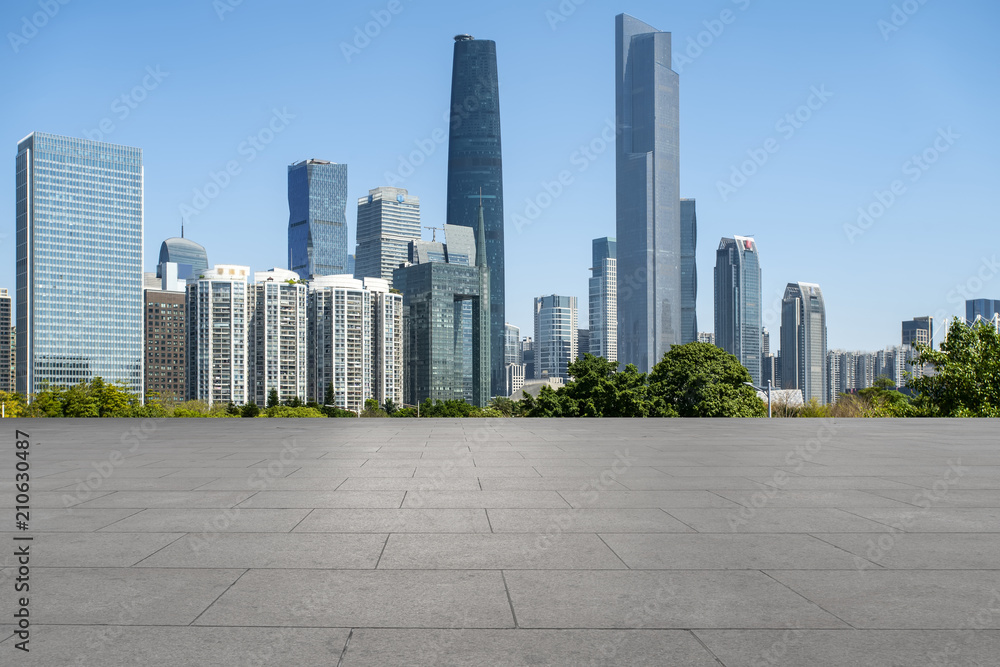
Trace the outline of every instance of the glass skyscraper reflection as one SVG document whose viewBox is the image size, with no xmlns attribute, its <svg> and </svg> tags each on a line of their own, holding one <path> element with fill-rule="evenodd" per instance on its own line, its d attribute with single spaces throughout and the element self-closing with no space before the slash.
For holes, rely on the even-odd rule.
<svg viewBox="0 0 1000 667">
<path fill-rule="evenodd" d="M 289 220 L 288 237 L 289 269 L 296 272 L 304 279 L 322 275 L 338 275 L 348 273 L 348 232 L 346 214 L 348 183 L 348 166 L 320 160 L 307 160 L 288 166 L 288 190 Z"/>
<path fill-rule="evenodd" d="M 715 270 L 715 344 L 738 358 L 741 364 L 748 370 L 755 385 L 762 386 L 762 299 L 761 272 L 757 247 L 754 239 L 738 236 L 731 238 L 723 238 L 717 250 Z"/>
<path fill-rule="evenodd" d="M 502 159 L 500 111 L 496 45 L 492 40 L 477 40 L 468 34 L 455 37 L 451 102 L 448 175 L 447 224 L 476 228 L 481 201 L 485 226 L 486 260 L 490 275 L 491 341 L 491 393 L 496 396 L 505 395 L 504 350 L 505 303 L 504 232 Z"/>
<path fill-rule="evenodd" d="M 684 342 L 682 327 L 682 240 L 680 224 L 679 165 L 679 75 L 671 69 L 671 36 L 623 13 L 616 17 L 617 218 L 619 323 L 618 338 L 618 360 L 623 364 L 635 364 L 641 372 L 648 372 L 673 345 Z"/>
<path fill-rule="evenodd" d="M 799 282 L 787 284 L 782 303 L 781 337 L 781 380 L 783 389 L 800 389 L 807 404 L 814 397 L 821 403 L 825 403 L 827 339 L 827 330 L 824 298 L 819 285 Z"/>
<path fill-rule="evenodd" d="M 142 394 L 143 273 L 142 268 L 143 218 L 143 166 L 141 149 L 35 132 L 19 142 L 16 155 L 17 301 L 17 391 L 31 395 L 47 387 L 66 386 L 100 377 L 110 383 L 122 383 L 131 393 Z"/>
</svg>

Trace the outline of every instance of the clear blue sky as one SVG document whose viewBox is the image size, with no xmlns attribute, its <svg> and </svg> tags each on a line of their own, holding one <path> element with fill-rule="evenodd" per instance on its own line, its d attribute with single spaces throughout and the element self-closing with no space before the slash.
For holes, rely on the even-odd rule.
<svg viewBox="0 0 1000 667">
<path fill-rule="evenodd" d="M 334 3 L 316 0 L 177 0 L 173 2 L 8 0 L 0 7 L 0 83 L 5 94 L 0 113 L 0 136 L 9 156 L 0 162 L 0 285 L 14 289 L 14 158 L 17 140 L 35 130 L 82 137 L 108 119 L 115 127 L 104 139 L 145 149 L 146 270 L 153 270 L 160 241 L 179 232 L 180 208 L 233 160 L 241 172 L 188 224 L 187 235 L 208 247 L 210 262 L 250 264 L 256 271 L 286 263 L 286 166 L 311 157 L 349 163 L 352 199 L 384 183 L 401 159 L 447 126 L 453 35 L 465 32 L 498 42 L 505 167 L 507 319 L 530 336 L 532 297 L 552 293 L 579 296 L 584 327 L 591 238 L 615 234 L 614 148 L 580 162 L 579 148 L 597 139 L 614 113 L 614 16 L 623 10 L 673 35 L 675 57 L 686 52 L 697 57 L 674 67 L 681 72 L 682 194 L 698 199 L 699 330 L 713 330 L 712 268 L 720 236 L 754 234 L 762 256 L 765 323 L 777 337 L 776 304 L 787 281 L 818 282 L 826 294 L 830 348 L 873 349 L 899 342 L 901 320 L 920 315 L 963 312 L 957 286 L 976 296 L 1000 299 L 1000 268 L 982 264 L 999 253 L 996 194 L 1000 92 L 1000 6 L 989 0 L 895 0 L 916 13 L 894 17 L 892 0 L 805 3 L 788 0 L 639 0 L 629 3 L 577 0 L 538 2 L 422 2 L 411 0 Z M 446 208 L 446 141 L 406 178 L 405 186 L 422 199 L 423 225 L 441 226 Z M 515 225 L 515 217 L 563 170 L 573 171 L 573 183 L 529 225 Z M 778 150 L 724 201 L 717 184 L 764 145 Z M 895 202 L 851 240 L 844 229 L 898 180 Z M 372 20 L 372 11 L 391 18 L 370 43 L 348 57 L 342 47 Z M 281 131 L 260 152 L 241 144 L 270 124 L 275 109 L 295 117 L 274 122 Z M 933 147 L 942 129 L 954 135 L 926 172 L 907 161 Z M 48 3 L 53 13 L 36 32 L 24 25 Z M 776 123 L 797 110 L 809 119 L 798 128 Z M 813 86 L 833 94 L 805 111 Z M 145 83 L 130 105 L 115 101 Z M 348 205 L 352 244 L 356 209 Z M 704 49 L 687 49 L 700 36 Z"/>
</svg>

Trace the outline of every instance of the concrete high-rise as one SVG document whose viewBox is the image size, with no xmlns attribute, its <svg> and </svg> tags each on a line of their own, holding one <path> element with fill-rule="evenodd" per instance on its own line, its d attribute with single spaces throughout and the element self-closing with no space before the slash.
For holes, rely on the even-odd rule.
<svg viewBox="0 0 1000 667">
<path fill-rule="evenodd" d="M 107 383 L 120 383 L 131 393 L 142 396 L 143 304 L 143 161 L 141 149 L 35 132 L 19 142 L 16 155 L 17 391 L 31 395 L 46 387 L 66 386 L 100 377 Z"/>
<path fill-rule="evenodd" d="M 188 398 L 205 401 L 209 404 L 231 402 L 239 406 L 247 403 L 250 396 L 248 359 L 249 267 L 234 265 L 217 265 L 207 271 L 204 276 L 187 284 L 187 306 L 188 352 L 187 368 Z"/>
<path fill-rule="evenodd" d="M 254 273 L 254 284 L 250 286 L 248 304 L 249 315 L 248 332 L 249 400 L 264 407 L 272 390 L 277 391 L 280 402 L 296 399 L 305 400 L 307 396 L 308 326 L 307 287 L 299 281 L 299 276 L 293 272 L 280 269 Z"/>
<path fill-rule="evenodd" d="M 578 358 L 577 297 L 550 295 L 534 298 L 534 331 L 535 373 L 537 378 L 547 378 L 561 377 L 567 383 L 570 379 L 568 366 Z"/>
<path fill-rule="evenodd" d="M 515 364 L 522 364 L 520 344 L 520 328 L 509 323 L 505 325 L 505 340 L 504 365 Z"/>
<path fill-rule="evenodd" d="M 190 266 L 183 269 L 173 262 L 164 262 L 157 266 L 161 275 L 158 289 L 144 289 L 144 342 L 145 346 L 144 373 L 144 398 L 176 399 L 185 400 L 187 392 L 187 312 L 185 282 L 177 276 L 180 271 L 190 272 Z"/>
<path fill-rule="evenodd" d="M 592 240 L 592 250 L 591 275 L 589 282 L 588 314 L 590 334 L 588 348 L 581 347 L 579 351 L 581 355 L 588 353 L 613 361 L 617 361 L 618 355 L 617 333 L 618 329 L 617 268 L 617 239 L 605 237 Z"/>
<path fill-rule="evenodd" d="M 799 282 L 787 284 L 782 303 L 781 338 L 781 380 L 783 389 L 798 389 L 802 391 L 804 401 L 808 402 L 814 398 L 821 403 L 826 402 L 826 381 L 827 331 L 824 299 L 820 286 L 816 284 Z M 842 362 L 841 372 L 843 378 L 844 366 Z"/>
<path fill-rule="evenodd" d="M 715 344 L 738 358 L 740 362 L 750 373 L 752 381 L 759 387 L 762 383 L 761 361 L 762 357 L 762 319 L 761 306 L 762 300 L 761 273 L 758 250 L 754 239 L 735 235 L 733 238 L 723 238 L 717 250 L 714 279 L 715 299 Z"/>
<path fill-rule="evenodd" d="M 901 341 L 906 358 L 905 371 L 910 373 L 913 378 L 918 378 L 923 376 L 925 370 L 923 365 L 911 363 L 918 354 L 916 345 L 933 347 L 934 334 L 933 327 L 933 316 L 915 317 L 911 320 L 902 322 L 902 330 Z"/>
<path fill-rule="evenodd" d="M 682 302 L 682 343 L 688 343 L 697 341 L 698 333 L 697 310 L 697 265 L 696 261 L 697 231 L 696 199 L 681 199 L 680 204 L 681 226 L 681 280 Z"/>
<path fill-rule="evenodd" d="M 392 287 L 392 272 L 408 260 L 409 242 L 421 239 L 420 216 L 420 201 L 418 197 L 409 195 L 408 190 L 389 187 L 380 187 L 369 191 L 369 195 L 358 200 L 356 260 L 353 275 L 357 278 L 373 277 L 387 280 Z"/>
<path fill-rule="evenodd" d="M 310 279 L 316 276 L 344 274 L 348 272 L 348 232 L 346 214 L 348 186 L 348 165 L 312 159 L 293 164 L 288 167 L 288 194 L 289 216 L 288 239 L 288 267 L 304 279 Z"/>
<path fill-rule="evenodd" d="M 681 205 L 679 190 L 679 77 L 671 68 L 671 36 L 623 13 L 616 17 L 617 233 L 618 247 L 618 360 L 623 364 L 635 364 L 641 372 L 648 372 L 673 345 L 684 342 L 683 317 Z"/>
<path fill-rule="evenodd" d="M 455 37 L 451 97 L 446 224 L 477 228 L 481 203 L 485 232 L 485 262 L 489 270 L 491 330 L 490 334 L 491 358 L 490 387 L 493 395 L 504 395 L 506 382 L 504 373 L 505 277 L 503 183 L 500 106 L 496 45 L 492 40 L 477 40 L 468 34 Z"/>
<path fill-rule="evenodd" d="M 0 289 L 0 391 L 13 392 L 14 388 L 10 383 L 11 378 L 9 371 L 11 364 L 11 340 L 9 334 L 11 329 L 12 305 L 12 299 L 7 289 Z"/>
</svg>

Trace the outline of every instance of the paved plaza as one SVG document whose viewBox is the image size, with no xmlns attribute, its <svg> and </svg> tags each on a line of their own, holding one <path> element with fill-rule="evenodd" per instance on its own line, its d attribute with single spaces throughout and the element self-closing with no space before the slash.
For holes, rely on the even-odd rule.
<svg viewBox="0 0 1000 667">
<path fill-rule="evenodd" d="M 516 665 L 841 666 L 1000 665 L 1000 422 L 964 420 L 619 420 L 208 419 L 202 420 L 2 420 L 0 555 L 0 665 L 378 665 Z M 30 529 L 15 529 L 15 429 L 30 433 Z M 15 537 L 30 536 L 30 593 L 14 593 L 18 575 Z M 21 594 L 30 602 L 30 654 L 16 650 L 15 615 Z"/>
</svg>

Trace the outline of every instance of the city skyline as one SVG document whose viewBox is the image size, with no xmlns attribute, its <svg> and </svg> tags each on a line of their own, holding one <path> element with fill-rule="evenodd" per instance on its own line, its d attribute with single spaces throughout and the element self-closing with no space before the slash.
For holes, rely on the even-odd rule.
<svg viewBox="0 0 1000 667">
<path fill-rule="evenodd" d="M 359 197 L 407 164 L 414 169 L 404 186 L 421 195 L 427 225 L 443 223 L 446 141 L 434 142 L 448 96 L 451 36 L 466 32 L 498 42 L 504 103 L 509 323 L 529 327 L 531 300 L 539 291 L 585 296 L 589 240 L 615 233 L 612 151 L 576 153 L 582 144 L 601 139 L 605 120 L 613 115 L 613 9 L 596 1 L 553 23 L 543 9 L 520 4 L 472 9 L 455 6 L 442 27 L 439 13 L 406 8 L 369 46 L 335 64 L 325 79 L 347 87 L 393 66 L 401 68 L 402 92 L 413 100 L 406 113 L 369 102 L 331 115 L 299 104 L 302 75 L 277 76 L 274 63 L 256 72 L 259 56 L 238 47 L 266 21 L 291 25 L 293 18 L 243 5 L 220 17 L 199 3 L 179 2 L 170 13 L 136 6 L 119 12 L 65 10 L 28 43 L 8 50 L 4 77 L 26 100 L 0 114 L 10 145 L 32 130 L 79 135 L 101 132 L 105 141 L 143 147 L 147 162 L 145 271 L 155 270 L 157 244 L 176 232 L 181 204 L 199 212 L 188 219 L 187 235 L 205 245 L 216 261 L 248 264 L 257 269 L 281 265 L 287 215 L 282 170 L 311 154 L 353 165 L 348 198 Z M 989 151 L 994 134 L 982 134 L 996 73 L 982 65 L 997 60 L 980 22 L 969 18 L 997 12 L 985 3 L 946 12 L 927 6 L 886 39 L 877 22 L 889 18 L 892 9 L 852 3 L 836 8 L 730 7 L 735 17 L 696 59 L 687 55 L 688 45 L 720 17 L 711 10 L 637 2 L 625 10 L 674 35 L 675 56 L 684 55 L 681 112 L 682 193 L 699 199 L 702 239 L 722 236 L 739 224 L 769 248 L 764 290 L 765 326 L 776 332 L 782 285 L 793 279 L 825 285 L 832 347 L 874 350 L 896 341 L 899 320 L 917 313 L 962 315 L 965 297 L 996 298 L 1000 282 L 976 245 L 989 213 L 976 189 L 996 171 L 963 147 L 974 144 Z M 888 238 L 932 230 L 957 204 L 970 232 L 907 252 L 908 259 L 934 267 L 906 277 L 906 289 L 892 309 L 864 296 L 861 286 L 873 280 L 902 281 L 882 260 Z M 180 24 L 219 43 L 184 52 L 156 35 L 93 47 L 85 64 L 59 57 L 78 43 L 70 29 L 81 24 L 97 32 L 152 18 L 166 26 Z M 780 139 L 780 151 L 723 203 L 715 185 L 772 134 Z M 857 206 L 871 207 L 898 175 L 909 191 L 850 243 L 842 227 L 857 220 Z M 961 137 L 915 184 L 898 167 L 933 144 L 949 126 Z M 774 120 L 810 101 L 813 85 L 834 95 L 790 138 L 771 132 Z M 2 212 L 0 284 L 13 291 L 13 202 L 10 194 Z M 517 226 L 527 207 L 567 167 L 574 182 L 530 224 Z M 355 27 L 372 20 L 367 12 L 316 8 L 340 20 L 336 44 L 352 42 Z M 537 62 L 560 63 L 559 53 L 576 40 L 592 40 L 595 51 L 561 67 L 559 81 Z M 750 94 L 737 78 L 749 67 L 765 68 L 775 76 Z M 935 86 L 952 91 L 911 108 L 912 91 Z M 205 61 L 224 63 L 234 85 L 221 85 L 217 74 L 197 71 Z M 709 285 L 712 244 L 699 249 L 700 284 Z M 709 328 L 713 303 L 704 289 L 697 307 L 702 329 Z M 0 19 L 14 31 L 27 8 L 6 7 Z M 528 100 L 560 122 L 527 122 Z M 774 29 L 782 37 L 760 54 L 746 54 Z M 735 95 L 746 108 L 738 119 L 720 111 Z M 81 78 L 79 67 L 99 65 L 101 80 Z M 429 147 L 420 166 L 409 164 L 418 142 Z M 837 45 L 846 37 L 859 45 L 856 54 L 845 55 Z M 830 256 L 810 257 L 808 247 L 825 243 Z M 857 270 L 846 273 L 834 258 L 846 255 Z M 513 46 L 523 35 L 534 38 L 520 55 Z M 259 150 L 243 140 L 264 133 Z M 924 44 L 933 34 L 937 47 L 932 58 Z M 829 27 L 817 36 L 810 27 L 822 21 Z M 239 82 L 251 75 L 255 84 L 238 91 Z M 858 97 L 879 95 L 873 109 Z M 900 63 L 922 72 L 918 83 Z M 573 158 L 585 160 L 589 169 L 579 172 Z M 555 237 L 565 244 L 551 253 Z M 235 161 L 239 174 L 225 171 Z"/>
</svg>

